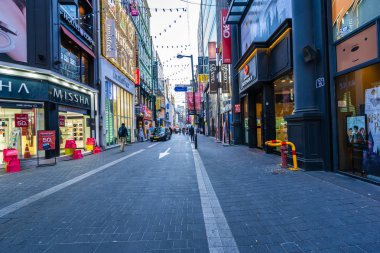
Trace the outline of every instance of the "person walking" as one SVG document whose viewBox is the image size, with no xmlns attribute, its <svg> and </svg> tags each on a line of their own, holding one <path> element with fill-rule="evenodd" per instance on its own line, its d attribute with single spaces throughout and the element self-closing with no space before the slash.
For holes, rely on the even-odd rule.
<svg viewBox="0 0 380 253">
<path fill-rule="evenodd" d="M 143 133 L 143 129 L 144 128 L 140 127 L 139 132 L 139 140 L 140 142 L 144 142 L 145 140 L 144 131 Z"/>
<path fill-rule="evenodd" d="M 126 141 L 128 134 L 127 128 L 125 127 L 125 123 L 122 123 L 122 124 L 118 131 L 118 134 L 120 146 L 120 151 L 123 152 L 125 151 L 125 147 Z"/>
<path fill-rule="evenodd" d="M 194 139 L 194 133 L 195 131 L 193 126 L 191 124 L 191 127 L 189 129 L 189 133 L 191 137 L 191 140 L 193 143 Z"/>
</svg>

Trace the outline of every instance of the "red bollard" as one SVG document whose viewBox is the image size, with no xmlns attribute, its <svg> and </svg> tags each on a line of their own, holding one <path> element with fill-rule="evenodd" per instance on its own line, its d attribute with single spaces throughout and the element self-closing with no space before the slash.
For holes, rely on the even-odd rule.
<svg viewBox="0 0 380 253">
<path fill-rule="evenodd" d="M 283 168 L 288 168 L 287 159 L 287 152 L 288 154 L 287 146 L 286 142 L 282 142 L 281 149 L 281 157 L 282 161 L 281 166 Z"/>
</svg>

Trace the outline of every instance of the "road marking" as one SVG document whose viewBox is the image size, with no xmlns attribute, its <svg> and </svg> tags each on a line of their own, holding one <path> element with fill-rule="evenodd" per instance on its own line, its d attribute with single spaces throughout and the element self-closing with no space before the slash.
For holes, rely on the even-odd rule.
<svg viewBox="0 0 380 253">
<path fill-rule="evenodd" d="M 168 148 L 164 153 L 160 153 L 159 155 L 159 159 L 160 159 L 170 154 L 167 152 L 169 152 L 171 148 Z"/>
<path fill-rule="evenodd" d="M 91 176 L 127 159 L 140 153 L 146 149 L 142 149 L 123 157 L 118 159 L 114 161 L 104 165 L 98 168 L 81 175 L 74 178 L 65 182 L 55 186 L 36 194 L 29 197 L 4 208 L 0 209 L 0 219 L 6 215 L 26 206 L 41 199 L 46 197 L 67 187 L 74 184 L 79 182 Z"/>
<path fill-rule="evenodd" d="M 154 144 L 153 144 L 147 147 L 147 148 L 151 148 L 159 144 L 160 143 L 156 143 Z"/>
<path fill-rule="evenodd" d="M 203 216 L 204 219 L 209 249 L 210 253 L 219 252 L 240 253 L 236 243 L 225 217 L 208 175 L 198 151 L 195 149 L 193 144 L 192 148 L 195 166 L 197 178 L 201 201 Z"/>
</svg>

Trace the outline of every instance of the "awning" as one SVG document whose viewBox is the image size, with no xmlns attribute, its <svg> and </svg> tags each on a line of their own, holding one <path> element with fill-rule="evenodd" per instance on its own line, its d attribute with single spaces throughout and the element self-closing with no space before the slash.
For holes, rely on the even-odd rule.
<svg viewBox="0 0 380 253">
<path fill-rule="evenodd" d="M 239 24 L 243 15 L 245 14 L 246 9 L 252 1 L 253 0 L 232 0 L 230 5 L 226 23 L 229 24 Z"/>
<path fill-rule="evenodd" d="M 65 35 L 69 37 L 72 40 L 85 51 L 89 54 L 94 58 L 96 58 L 93 52 L 84 44 L 74 35 L 66 28 L 62 25 L 60 26 Z"/>
</svg>

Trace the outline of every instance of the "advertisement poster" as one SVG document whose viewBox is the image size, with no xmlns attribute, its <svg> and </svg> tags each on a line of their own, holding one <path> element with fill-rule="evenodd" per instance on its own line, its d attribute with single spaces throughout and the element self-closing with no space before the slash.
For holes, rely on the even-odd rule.
<svg viewBox="0 0 380 253">
<path fill-rule="evenodd" d="M 65 116 L 61 115 L 59 115 L 59 127 L 65 127 Z"/>
<path fill-rule="evenodd" d="M 195 92 L 195 107 L 197 114 L 200 114 L 201 108 L 201 92 Z"/>
<path fill-rule="evenodd" d="M 45 150 L 55 150 L 55 142 L 56 138 L 55 131 L 53 130 L 42 130 L 38 131 L 38 150 L 42 151 Z"/>
<path fill-rule="evenodd" d="M 380 86 L 375 88 L 365 90 L 365 112 L 367 116 L 368 124 L 368 134 L 369 152 L 374 153 L 380 155 Z"/>
<path fill-rule="evenodd" d="M 347 126 L 346 124 L 347 130 L 347 136 L 349 143 L 354 144 L 363 144 L 365 143 L 367 131 L 366 126 L 366 117 L 364 116 L 354 116 L 350 117 L 347 117 Z"/>
<path fill-rule="evenodd" d="M 15 127 L 28 127 L 29 125 L 29 123 L 28 114 L 15 114 Z"/>
<path fill-rule="evenodd" d="M 218 90 L 217 76 L 216 61 L 214 60 L 210 60 L 209 63 L 209 72 L 210 94 L 216 94 Z"/>
<path fill-rule="evenodd" d="M 27 62 L 27 31 L 26 8 L 26 0 L 1 0 L 0 9 L 0 60 L 4 61 L 8 61 Z"/>
<path fill-rule="evenodd" d="M 266 42 L 269 38 L 284 21 L 292 18 L 292 9 L 291 0 L 263 0 L 258 4 L 252 4 L 248 12 L 241 25 L 241 43 L 242 54 L 244 54 L 250 45 L 254 42 Z"/>
<path fill-rule="evenodd" d="M 189 111 L 189 114 L 193 114 L 194 110 L 194 100 L 193 93 L 191 92 L 186 92 L 186 95 L 187 107 Z"/>
</svg>

